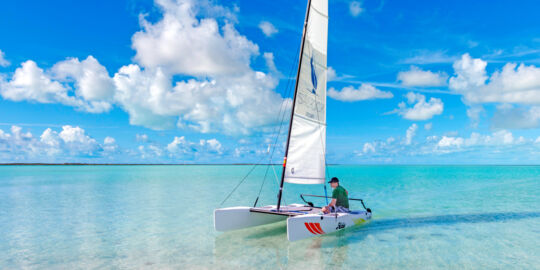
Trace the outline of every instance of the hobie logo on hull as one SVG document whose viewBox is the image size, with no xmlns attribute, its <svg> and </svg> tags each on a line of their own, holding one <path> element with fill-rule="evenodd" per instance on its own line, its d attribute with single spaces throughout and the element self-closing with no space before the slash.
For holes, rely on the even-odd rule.
<svg viewBox="0 0 540 270">
<path fill-rule="evenodd" d="M 308 223 L 304 223 L 308 231 L 312 233 L 313 234 L 325 234 L 325 233 L 322 229 L 320 225 L 320 223 L 316 223 L 306 222 Z"/>
</svg>

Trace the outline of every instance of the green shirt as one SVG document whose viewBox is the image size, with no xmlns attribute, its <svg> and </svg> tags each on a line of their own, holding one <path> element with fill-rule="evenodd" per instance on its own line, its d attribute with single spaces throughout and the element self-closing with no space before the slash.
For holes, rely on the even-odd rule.
<svg viewBox="0 0 540 270">
<path fill-rule="evenodd" d="M 336 206 L 341 206 L 347 208 L 349 208 L 348 193 L 342 186 L 338 186 L 333 190 L 332 197 L 334 199 L 336 199 Z"/>
</svg>

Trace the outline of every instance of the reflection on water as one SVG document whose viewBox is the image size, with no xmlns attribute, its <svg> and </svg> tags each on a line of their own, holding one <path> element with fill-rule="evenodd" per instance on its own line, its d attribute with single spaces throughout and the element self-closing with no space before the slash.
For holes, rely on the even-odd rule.
<svg viewBox="0 0 540 270">
<path fill-rule="evenodd" d="M 341 231 L 335 234 L 331 237 L 316 237 L 298 242 L 289 242 L 286 238 L 286 221 L 273 224 L 224 233 L 217 236 L 214 243 L 214 264 L 224 268 L 245 267 L 255 261 L 260 264 L 261 260 L 269 265 L 274 265 L 281 269 L 325 269 L 329 266 L 339 268 L 347 261 L 349 248 L 347 235 L 347 231 Z"/>
<path fill-rule="evenodd" d="M 364 231 L 375 232 L 383 230 L 389 230 L 399 228 L 415 228 L 424 226 L 445 225 L 449 225 L 463 223 L 473 223 L 496 222 L 508 221 L 540 217 L 540 212 L 510 212 L 508 213 L 492 213 L 470 214 L 443 215 L 423 217 L 405 218 L 394 219 L 374 220 L 369 225 L 363 226 L 355 227 L 354 231 Z"/>
<path fill-rule="evenodd" d="M 540 217 L 540 212 L 510 212 L 508 213 L 492 213 L 445 215 L 392 219 L 374 220 L 362 226 L 357 226 L 328 235 L 315 237 L 297 242 L 289 242 L 286 238 L 286 222 L 280 222 L 263 226 L 224 233 L 217 236 L 214 243 L 214 264 L 226 268 L 246 267 L 252 262 L 256 261 L 261 264 L 261 259 L 266 263 L 276 266 L 281 269 L 341 269 L 348 258 L 349 247 L 352 243 L 364 240 L 367 236 L 388 231 L 414 229 L 427 226 L 446 226 L 458 224 L 468 224 L 513 221 Z M 432 237 L 445 236 L 440 233 L 431 233 Z M 409 240 L 414 240 L 414 235 L 404 237 Z"/>
</svg>

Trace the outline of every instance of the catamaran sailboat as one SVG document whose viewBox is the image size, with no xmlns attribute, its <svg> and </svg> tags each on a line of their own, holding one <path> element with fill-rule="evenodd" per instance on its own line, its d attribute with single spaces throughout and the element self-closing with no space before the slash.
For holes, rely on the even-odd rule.
<svg viewBox="0 0 540 270">
<path fill-rule="evenodd" d="M 314 236 L 331 233 L 345 228 L 361 224 L 371 219 L 372 214 L 370 209 L 365 207 L 362 201 L 363 210 L 346 213 L 338 213 L 322 214 L 320 208 L 305 200 L 303 196 L 328 197 L 311 195 L 299 195 L 306 204 L 299 204 L 281 205 L 284 182 L 296 184 L 325 184 L 326 162 L 325 156 L 326 144 L 326 89 L 328 18 L 328 0 L 308 0 L 300 54 L 290 121 L 277 204 L 261 207 L 245 207 L 245 206 L 216 209 L 214 213 L 214 223 L 216 231 L 227 231 L 267 224 L 280 221 L 287 220 L 287 236 L 290 241 L 295 241 Z"/>
</svg>

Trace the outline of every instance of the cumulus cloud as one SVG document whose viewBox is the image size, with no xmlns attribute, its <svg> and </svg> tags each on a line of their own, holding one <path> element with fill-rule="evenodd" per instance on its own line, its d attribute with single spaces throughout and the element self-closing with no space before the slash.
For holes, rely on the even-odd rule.
<svg viewBox="0 0 540 270">
<path fill-rule="evenodd" d="M 106 137 L 101 145 L 93 138 L 86 134 L 85 130 L 79 127 L 74 127 L 66 124 L 59 132 L 49 128 L 45 129 L 39 137 L 35 137 L 29 132 L 23 132 L 22 128 L 18 126 L 12 126 L 9 133 L 0 129 L 0 160 L 3 162 L 49 162 L 57 160 L 61 158 L 60 162 L 69 162 L 78 160 L 78 158 L 93 158 L 106 156 L 108 152 L 114 152 L 118 147 L 113 137 Z"/>
<path fill-rule="evenodd" d="M 67 60 L 70 64 L 66 62 L 60 62 L 58 71 L 60 80 L 55 80 L 51 74 L 46 73 L 43 69 L 39 68 L 34 61 L 29 60 L 21 64 L 21 67 L 17 68 L 11 80 L 5 81 L 0 78 L 0 93 L 4 99 L 16 101 L 27 101 L 43 103 L 60 103 L 65 105 L 72 106 L 84 111 L 95 113 L 99 113 L 107 111 L 111 109 L 111 104 L 106 101 L 98 101 L 86 100 L 84 96 L 87 92 L 99 91 L 97 87 L 101 87 L 101 85 L 92 86 L 91 83 L 100 82 L 100 78 L 96 79 L 100 74 L 93 73 L 95 70 L 103 71 L 106 69 L 102 66 L 90 56 L 81 67 L 81 63 L 77 66 L 77 59 Z M 69 94 L 73 89 L 66 84 L 68 77 L 73 77 L 78 85 L 82 87 L 82 90 L 77 90 L 75 96 Z M 62 71 L 69 66 L 75 70 L 67 72 Z M 77 73 L 77 67 L 80 72 L 77 76 L 66 74 L 69 73 L 73 74 Z M 88 70 L 89 67 L 94 70 Z"/>
<path fill-rule="evenodd" d="M 1 49 L 0 51 L 0 66 L 2 67 L 6 67 L 10 65 L 10 62 L 9 61 L 5 59 L 5 54 Z"/>
<path fill-rule="evenodd" d="M 371 153 L 375 153 L 376 152 L 375 145 L 372 143 L 365 143 L 363 147 L 363 151 L 361 151 L 365 154 L 367 154 L 371 152 Z"/>
<path fill-rule="evenodd" d="M 94 57 L 89 56 L 84 60 L 69 58 L 56 64 L 50 69 L 45 71 L 32 61 L 24 62 L 9 80 L 0 77 L 0 93 L 3 98 L 16 101 L 28 101 L 44 103 L 59 103 L 89 112 L 98 113 L 109 111 L 115 105 L 129 113 L 130 124 L 157 129 L 189 128 L 202 132 L 221 132 L 233 135 L 264 131 L 278 122 L 277 111 L 283 106 L 290 108 L 291 99 L 283 99 L 274 89 L 278 83 L 278 72 L 273 61 L 273 53 L 264 54 L 270 73 L 265 73 L 251 69 L 251 59 L 259 55 L 258 46 L 239 33 L 233 24 L 234 20 L 226 8 L 204 1 L 181 0 L 177 1 L 157 0 L 157 4 L 164 16 L 156 22 L 150 22 L 142 16 L 140 22 L 142 29 L 132 36 L 132 46 L 136 53 L 134 59 L 137 63 L 123 66 L 111 78 L 105 68 Z M 223 16 L 228 19 L 220 21 Z"/>
<path fill-rule="evenodd" d="M 180 1 L 176 3 L 169 1 L 158 1 L 164 13 L 163 19 L 153 24 L 142 19 L 143 30 L 133 35 L 133 46 L 137 53 L 135 58 L 144 68 L 137 65 L 124 66 L 115 74 L 114 79 L 117 90 L 115 97 L 118 104 L 130 114 L 130 123 L 156 129 L 173 128 L 175 125 L 182 128 L 191 128 L 203 133 L 212 132 L 223 132 L 227 134 L 245 134 L 266 128 L 277 121 L 276 113 L 284 102 L 289 105 L 290 100 L 284 100 L 273 90 L 279 81 L 271 75 L 252 70 L 250 66 L 250 59 L 258 54 L 258 46 L 239 34 L 231 23 L 225 22 L 220 30 L 218 21 L 212 18 L 197 18 L 196 5 L 193 1 Z M 173 83 L 171 74 L 176 74 L 196 76 L 203 75 L 201 79 L 190 79 Z M 270 69 L 274 69 L 272 55 L 266 53 L 265 57 Z"/>
<path fill-rule="evenodd" d="M 116 140 L 112 137 L 108 136 L 104 139 L 103 146 L 103 150 L 107 152 L 116 152 L 118 149 L 118 145 L 116 144 Z"/>
<path fill-rule="evenodd" d="M 334 99 L 347 102 L 352 102 L 365 100 L 376 99 L 385 99 L 392 98 L 393 94 L 390 92 L 382 91 L 369 84 L 363 84 L 359 87 L 355 88 L 351 86 L 345 87 L 339 91 L 331 87 L 328 92 L 328 96 Z"/>
<path fill-rule="evenodd" d="M 81 61 L 76 58 L 71 58 L 58 63 L 53 66 L 51 71 L 57 79 L 64 81 L 71 79 L 76 83 L 76 94 L 86 100 L 93 101 L 97 100 L 102 101 L 110 101 L 114 94 L 114 84 L 105 67 L 100 64 L 93 56 L 88 56 L 85 60 Z"/>
<path fill-rule="evenodd" d="M 158 129 L 173 128 L 175 124 L 181 127 L 189 127 L 201 132 L 222 131 L 228 134 L 246 134 L 258 128 L 262 128 L 275 122 L 277 118 L 275 114 L 283 102 L 291 102 L 282 98 L 272 90 L 277 83 L 275 79 L 263 72 L 248 72 L 238 76 L 224 77 L 214 80 L 192 80 L 178 82 L 172 87 L 171 79 L 160 68 L 154 71 L 141 69 L 138 65 L 130 65 L 121 68 L 114 78 L 117 89 L 116 98 L 121 107 L 129 113 L 131 124 Z"/>
<path fill-rule="evenodd" d="M 261 21 L 259 25 L 260 30 L 263 32 L 266 37 L 270 37 L 277 33 L 278 33 L 278 29 L 271 23 L 267 21 Z"/>
<path fill-rule="evenodd" d="M 327 80 L 328 82 L 333 81 L 337 78 L 337 74 L 335 70 L 335 69 L 330 66 L 328 66 L 327 71 Z"/>
<path fill-rule="evenodd" d="M 221 27 L 215 18 L 198 18 L 196 2 L 189 0 L 175 1 L 169 0 L 159 0 L 155 3 L 160 7 L 163 13 L 163 18 L 154 24 L 141 16 L 140 23 L 143 29 L 132 36 L 132 47 L 136 50 L 135 60 L 143 66 L 149 68 L 161 68 L 171 73 L 182 74 L 194 76 L 209 76 L 238 74 L 251 71 L 249 65 L 251 57 L 258 55 L 258 46 L 239 33 L 231 22 L 225 22 Z"/>
<path fill-rule="evenodd" d="M 449 88 L 457 93 L 462 94 L 466 102 L 470 104 L 481 103 L 512 103 L 519 104 L 540 105 L 540 68 L 533 66 L 529 66 L 522 64 L 508 63 L 500 70 L 496 71 L 489 77 L 486 70 L 487 62 L 479 58 L 475 59 L 468 54 L 465 54 L 453 64 L 455 75 L 449 79 Z"/>
<path fill-rule="evenodd" d="M 410 145 L 412 142 L 412 140 L 416 134 L 417 128 L 418 130 L 418 125 L 414 123 L 407 129 L 406 133 L 405 142 L 406 145 Z"/>
<path fill-rule="evenodd" d="M 446 85 L 446 82 L 448 78 L 448 74 L 441 72 L 436 73 L 429 71 L 425 71 L 415 66 L 411 66 L 410 70 L 404 71 L 398 73 L 398 80 L 405 86 L 416 86 L 425 87 L 438 86 L 442 86 Z"/>
<path fill-rule="evenodd" d="M 361 2 L 357 1 L 351 1 L 349 5 L 349 10 L 350 14 L 354 17 L 358 17 L 364 10 L 362 7 Z"/>
<path fill-rule="evenodd" d="M 482 105 L 486 103 L 502 104 L 503 107 L 511 105 L 526 106 L 509 109 L 505 109 L 499 106 L 492 120 L 492 126 L 496 128 L 531 128 L 539 126 L 535 107 L 540 105 L 540 68 L 532 65 L 528 66 L 524 64 L 508 63 L 503 66 L 501 70 L 496 70 L 489 76 L 486 70 L 487 62 L 479 58 L 473 58 L 468 54 L 464 54 L 460 59 L 454 62 L 453 66 L 455 74 L 449 79 L 449 89 L 463 96 L 463 101 L 470 107 L 467 112 L 472 121 L 472 126 L 477 128 L 481 114 L 484 110 Z"/>
<path fill-rule="evenodd" d="M 221 143 L 216 139 L 211 139 L 207 140 L 201 139 L 198 143 L 189 141 L 183 136 L 179 137 L 175 137 L 172 142 L 167 145 L 166 148 L 169 153 L 172 157 L 185 157 L 190 155 L 213 154 L 222 154 L 224 150 Z"/>
<path fill-rule="evenodd" d="M 389 113 L 397 113 L 403 116 L 403 118 L 410 120 L 427 120 L 432 118 L 433 116 L 442 114 L 444 107 L 444 105 L 441 99 L 431 97 L 427 102 L 425 96 L 417 93 L 410 92 L 406 94 L 407 102 L 408 103 L 402 102 L 398 104 L 399 108 Z"/>
<path fill-rule="evenodd" d="M 468 137 L 463 137 L 456 134 L 450 135 L 448 134 L 440 136 L 434 135 L 423 138 L 425 139 L 409 136 L 416 138 L 414 143 L 407 144 L 407 135 L 404 141 L 394 140 L 393 136 L 385 140 L 377 140 L 365 143 L 363 148 L 358 151 L 353 151 L 356 157 L 360 157 L 362 162 L 389 163 L 420 163 L 424 164 L 429 163 L 473 163 L 488 164 L 492 163 L 515 164 L 522 164 L 537 163 L 540 157 L 538 151 L 540 144 L 540 137 L 535 139 L 514 136 L 510 131 L 504 130 L 500 130 L 487 134 L 481 134 L 473 131 Z M 417 130 L 411 126 L 408 130 L 407 134 L 413 134 L 412 130 Z M 365 144 L 373 146 L 377 151 L 369 151 L 370 147 Z M 362 149 L 366 149 L 365 153 Z"/>
<path fill-rule="evenodd" d="M 56 81 L 51 80 L 48 76 L 45 75 L 43 70 L 37 66 L 35 62 L 29 60 L 21 64 L 21 67 L 16 69 L 12 79 L 8 82 L 1 83 L 2 87 L 0 90 L 3 98 L 15 101 L 29 100 L 43 103 L 64 102 L 68 99 L 67 90 L 63 85 Z"/>
<path fill-rule="evenodd" d="M 457 151 L 463 148 L 471 147 L 484 146 L 494 146 L 509 145 L 522 143 L 526 140 L 522 137 L 516 141 L 512 133 L 506 130 L 500 130 L 495 132 L 490 135 L 482 135 L 475 132 L 471 133 L 470 138 L 444 136 L 437 142 L 436 146 L 436 150 L 445 152 L 452 151 Z"/>
</svg>

